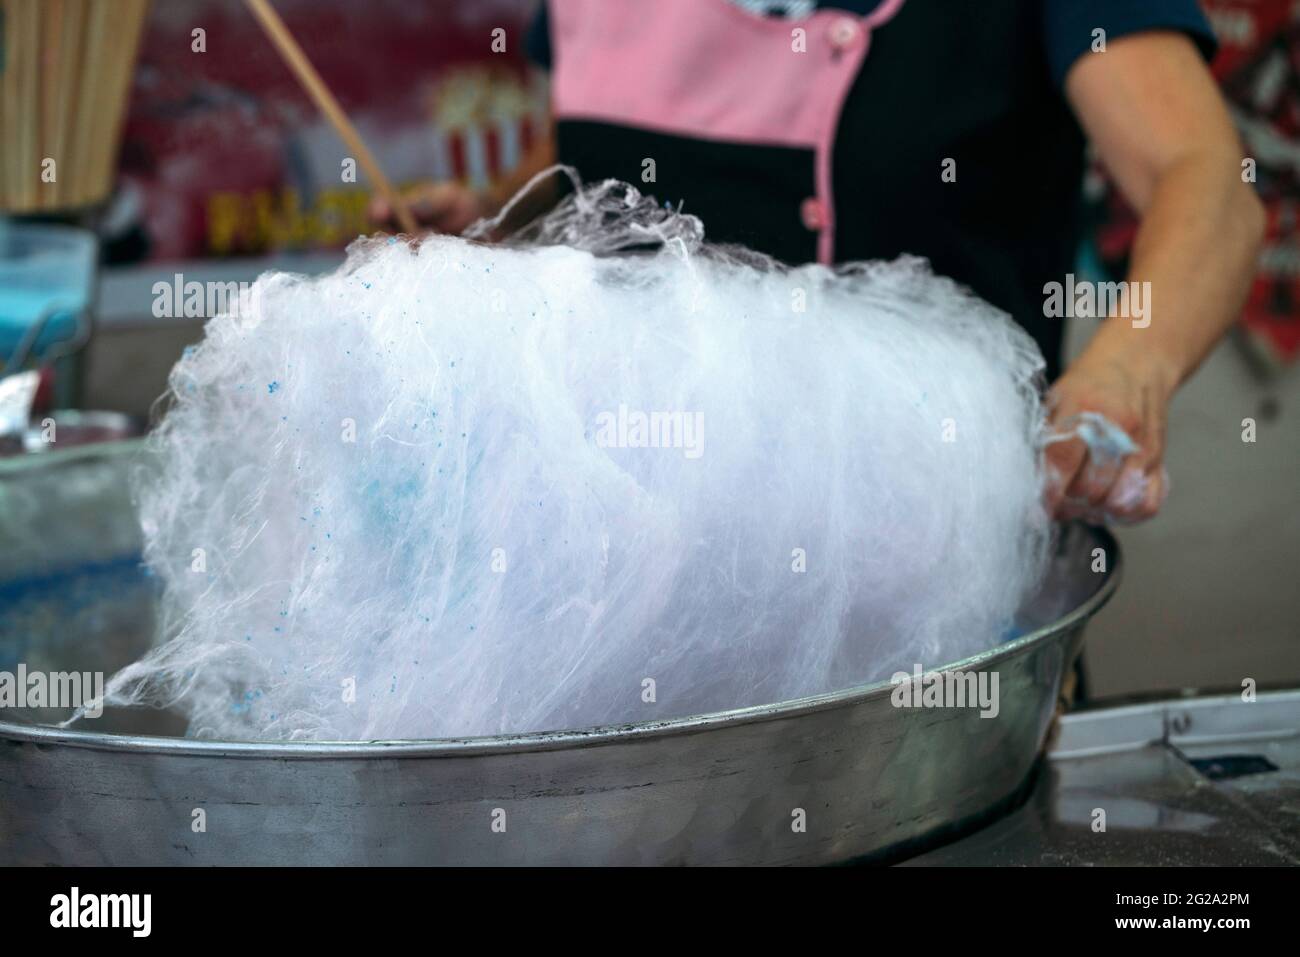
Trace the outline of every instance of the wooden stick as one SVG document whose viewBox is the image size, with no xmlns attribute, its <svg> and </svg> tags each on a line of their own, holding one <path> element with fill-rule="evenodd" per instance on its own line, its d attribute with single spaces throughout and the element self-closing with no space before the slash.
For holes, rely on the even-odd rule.
<svg viewBox="0 0 1300 957">
<path fill-rule="evenodd" d="M 143 32 L 149 0 L 118 0 L 114 7 L 117 19 L 107 24 L 105 40 L 111 44 L 113 55 L 105 65 L 99 84 L 100 107 L 97 111 L 93 142 L 101 145 L 98 162 L 90 170 L 93 175 L 89 198 L 97 201 L 111 194 L 115 179 L 120 142 L 129 102 L 137 51 Z"/>
<path fill-rule="evenodd" d="M 40 203 L 43 208 L 55 208 L 57 201 L 58 182 L 64 171 L 63 155 L 58 143 L 59 109 L 59 71 L 62 55 L 62 0 L 48 0 L 42 12 L 41 63 L 41 100 L 38 142 L 38 151 L 43 161 L 47 157 L 54 159 L 56 166 L 55 182 L 48 184 L 42 183 Z"/>
<path fill-rule="evenodd" d="M 70 182 L 71 190 L 65 201 L 71 209 L 94 201 L 94 168 L 106 146 L 96 140 L 96 121 L 102 107 L 98 95 L 103 76 L 105 60 L 110 52 L 106 49 L 108 24 L 115 15 L 109 4 L 89 0 L 84 9 L 82 27 L 83 45 L 79 63 L 78 85 L 73 104 L 74 117 L 72 142 L 69 147 L 69 158 L 74 174 Z"/>
<path fill-rule="evenodd" d="M 51 115 L 50 155 L 56 159 L 58 176 L 51 193 L 51 206 L 56 209 L 64 207 L 64 198 L 70 194 L 70 182 L 74 165 L 70 159 L 68 147 L 71 141 L 70 129 L 73 112 L 71 104 L 76 64 L 80 56 L 80 24 L 75 7 L 77 0 L 58 0 L 51 8 L 50 19 L 58 36 L 58 51 L 55 63 L 55 105 Z"/>
<path fill-rule="evenodd" d="M 5 58 L 6 98 L 5 130 L 13 132 L 5 137 L 4 147 L 8 161 L 6 185 L 6 207 L 9 212 L 19 212 L 23 210 L 22 199 L 22 169 L 24 161 L 22 126 L 25 120 L 22 102 L 22 10 L 20 4 L 14 0 L 6 0 L 5 7 L 6 22 L 5 27 L 6 54 Z"/>
<path fill-rule="evenodd" d="M 11 38 L 5 69 L 13 79 L 9 91 L 13 107 L 9 125 L 13 132 L 5 144 L 13 164 L 9 172 L 9 185 L 10 193 L 8 204 L 11 211 L 26 211 L 26 196 L 28 156 L 26 146 L 28 124 L 32 118 L 28 108 L 25 69 L 25 60 L 30 51 L 25 40 L 26 0 L 8 0 L 5 30 L 7 39 Z"/>
<path fill-rule="evenodd" d="M 79 207 L 93 201 L 95 174 L 104 147 L 98 139 L 97 128 L 102 106 L 98 100 L 105 68 L 105 62 L 109 54 L 107 29 L 112 10 L 100 0 L 89 0 L 84 23 L 85 41 L 81 63 L 80 87 L 75 100 L 76 120 L 76 145 L 72 155 L 76 168 L 76 175 L 73 181 L 75 191 L 69 205 Z"/>
<path fill-rule="evenodd" d="M 78 193 L 76 204 L 81 207 L 95 201 L 100 179 L 99 171 L 103 166 L 109 150 L 102 137 L 101 129 L 106 103 L 105 90 L 111 62 L 114 58 L 111 34 L 117 24 L 120 11 L 114 10 L 117 4 L 107 4 L 102 0 L 91 0 L 87 25 L 89 29 L 88 46 L 83 62 L 86 70 L 82 78 L 82 91 L 78 100 L 80 136 Z"/>
<path fill-rule="evenodd" d="M 21 43 L 24 52 L 20 77 L 23 83 L 21 95 L 25 117 L 21 125 L 23 135 L 22 160 L 22 190 L 19 202 L 24 210 L 37 210 L 41 205 L 41 159 L 38 146 L 40 98 L 39 89 L 41 49 L 39 11 L 35 4 L 24 1 L 21 5 L 23 12 Z"/>
<path fill-rule="evenodd" d="M 17 114 L 16 79 L 14 70 L 15 56 L 12 49 L 17 40 L 8 24 L 12 22 L 13 10 L 9 0 L 0 0 L 0 10 L 5 18 L 6 28 L 0 40 L 4 47 L 0 54 L 4 58 L 5 68 L 0 75 L 0 129 L 7 131 L 4 141 L 0 143 L 0 196 L 0 214 L 13 211 L 16 204 L 13 189 L 13 170 L 17 163 L 16 142 L 16 133 L 8 133 L 20 119 Z"/>
<path fill-rule="evenodd" d="M 268 0 L 246 0 L 247 4 L 280 54 L 308 94 L 346 144 L 355 154 L 370 180 L 374 183 L 390 205 L 402 229 L 408 233 L 418 232 L 417 224 L 406 205 L 387 179 L 340 106 Z"/>
<path fill-rule="evenodd" d="M 90 14 L 89 5 L 92 0 L 68 0 L 65 23 L 69 39 L 64 75 L 64 117 L 65 131 L 63 139 L 64 161 L 61 165 L 61 190 L 58 198 L 59 208 L 68 208 L 74 205 L 77 192 L 78 171 L 82 168 L 82 159 L 78 152 L 80 140 L 77 127 L 79 114 L 78 103 L 81 96 L 83 61 L 88 54 L 87 48 Z"/>
</svg>

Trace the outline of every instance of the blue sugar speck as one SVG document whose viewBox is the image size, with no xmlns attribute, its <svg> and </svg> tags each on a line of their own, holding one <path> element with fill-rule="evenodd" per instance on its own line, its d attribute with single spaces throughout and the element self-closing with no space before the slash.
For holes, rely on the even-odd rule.
<svg viewBox="0 0 1300 957">
<path fill-rule="evenodd" d="M 273 381 L 268 384 L 268 394 L 273 394 L 279 389 L 279 385 L 278 381 Z"/>
</svg>

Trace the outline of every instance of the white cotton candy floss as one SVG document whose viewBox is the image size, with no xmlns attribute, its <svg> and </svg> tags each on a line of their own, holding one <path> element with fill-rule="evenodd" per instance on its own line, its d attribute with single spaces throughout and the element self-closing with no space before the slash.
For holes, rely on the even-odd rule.
<svg viewBox="0 0 1300 957">
<path fill-rule="evenodd" d="M 172 702 L 191 718 L 191 735 L 244 739 L 389 739 L 484 735 L 646 721 L 786 700 L 877 680 L 917 663 L 934 668 L 995 645 L 1041 575 L 1049 529 L 1042 505 L 1040 356 L 1030 338 L 998 311 L 916 261 L 787 269 L 754 254 L 704 245 L 699 220 L 661 208 L 620 183 L 581 189 L 513 246 L 431 236 L 416 245 L 380 238 L 355 242 L 338 272 L 318 278 L 269 273 L 258 280 L 250 308 L 209 322 L 205 340 L 172 371 L 173 405 L 153 439 L 161 467 L 139 489 L 148 563 L 162 580 L 163 644 L 109 683 L 112 702 Z"/>
</svg>

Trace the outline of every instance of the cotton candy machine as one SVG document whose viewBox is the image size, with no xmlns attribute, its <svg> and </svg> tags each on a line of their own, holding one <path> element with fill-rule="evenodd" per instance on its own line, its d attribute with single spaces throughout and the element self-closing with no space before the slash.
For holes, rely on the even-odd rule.
<svg viewBox="0 0 1300 957">
<path fill-rule="evenodd" d="M 1064 537 L 1042 596 L 1023 612 L 1020 635 L 949 669 L 998 675 L 998 715 L 984 718 L 978 708 L 895 707 L 886 683 L 801 700 L 664 722 L 496 738 L 352 743 L 237 743 L 185 739 L 181 719 L 164 711 L 112 711 L 67 731 L 55 727 L 66 707 L 0 709 L 0 864 L 810 864 L 896 857 L 926 847 L 1005 808 L 1022 791 L 1048 733 L 1063 676 L 1079 652 L 1085 623 L 1117 587 L 1120 555 L 1106 532 L 1074 526 Z M 111 672 L 139 656 L 152 639 L 156 586 L 138 566 L 139 534 L 127 490 L 126 472 L 143 454 L 139 442 L 121 442 L 0 461 L 0 670 Z"/>
</svg>

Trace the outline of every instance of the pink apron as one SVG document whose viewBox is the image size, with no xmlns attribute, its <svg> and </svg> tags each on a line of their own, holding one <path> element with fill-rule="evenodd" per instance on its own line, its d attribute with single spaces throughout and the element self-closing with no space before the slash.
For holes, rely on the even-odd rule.
<svg viewBox="0 0 1300 957">
<path fill-rule="evenodd" d="M 831 171 L 835 137 L 844 100 L 870 48 L 872 32 L 897 15 L 905 0 L 885 0 L 866 17 L 823 8 L 802 21 L 755 16 L 725 0 L 549 0 L 553 48 L 552 103 L 556 120 L 588 120 L 708 140 L 805 148 L 814 153 L 816 195 L 806 198 L 800 209 L 804 225 L 817 232 L 817 260 L 829 264 L 834 258 L 835 220 Z"/>
</svg>

